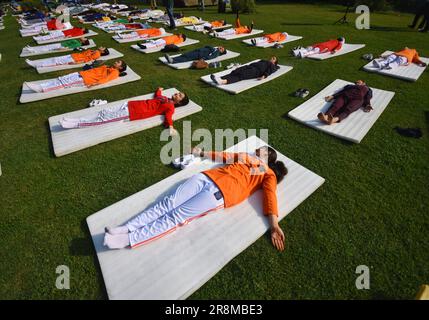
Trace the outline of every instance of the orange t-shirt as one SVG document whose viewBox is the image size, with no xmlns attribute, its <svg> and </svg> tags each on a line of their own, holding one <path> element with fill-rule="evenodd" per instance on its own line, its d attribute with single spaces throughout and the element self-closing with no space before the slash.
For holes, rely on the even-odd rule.
<svg viewBox="0 0 429 320">
<path fill-rule="evenodd" d="M 211 26 L 215 28 L 220 27 L 222 27 L 224 25 L 224 21 L 212 21 L 214 22 L 210 22 Z"/>
<path fill-rule="evenodd" d="M 417 62 L 421 59 L 420 58 L 417 51 L 414 49 L 404 49 L 398 52 L 395 52 L 395 55 L 400 56 L 406 57 L 409 63 L 415 62 Z"/>
<path fill-rule="evenodd" d="M 276 189 L 277 187 L 277 180 L 274 172 L 262 161 L 258 158 L 245 153 L 208 152 L 208 157 L 219 162 L 228 163 L 225 166 L 209 170 L 203 172 L 213 181 L 223 194 L 225 207 L 230 207 L 239 203 L 246 199 L 256 191 L 262 188 L 263 192 L 263 211 L 265 215 L 274 215 L 278 216 L 278 210 Z"/>
<path fill-rule="evenodd" d="M 286 35 L 284 33 L 278 32 L 277 33 L 269 34 L 263 36 L 268 39 L 268 42 L 280 42 L 286 40 Z"/>
<path fill-rule="evenodd" d="M 170 35 L 172 36 L 167 36 L 162 38 L 166 43 L 166 45 L 175 44 L 177 44 L 176 45 L 181 43 L 184 42 L 184 38 L 178 35 Z"/>
<path fill-rule="evenodd" d="M 238 34 L 250 33 L 251 31 L 249 30 L 251 29 L 246 26 L 243 27 L 241 27 L 235 28 L 235 33 Z"/>
<path fill-rule="evenodd" d="M 137 32 L 139 36 L 146 36 L 151 37 L 158 36 L 162 34 L 160 29 L 158 28 L 152 28 L 150 29 L 139 30 L 135 31 Z"/>
<path fill-rule="evenodd" d="M 101 57 L 101 54 L 99 50 L 87 50 L 80 53 L 75 53 L 71 54 L 71 56 L 75 62 L 76 63 L 84 63 L 88 62 L 93 61 Z"/>
<path fill-rule="evenodd" d="M 119 77 L 119 72 L 117 69 L 103 65 L 99 67 L 79 72 L 79 73 L 82 77 L 85 84 L 86 85 L 93 85 L 106 83 L 115 79 Z"/>
</svg>

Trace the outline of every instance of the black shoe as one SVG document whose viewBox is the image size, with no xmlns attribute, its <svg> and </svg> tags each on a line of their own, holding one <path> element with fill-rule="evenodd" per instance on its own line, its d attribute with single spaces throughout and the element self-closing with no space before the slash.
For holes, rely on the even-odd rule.
<svg viewBox="0 0 429 320">
<path fill-rule="evenodd" d="M 421 138 L 423 134 L 422 133 L 420 128 L 405 128 L 395 127 L 396 132 L 403 136 L 415 138 Z"/>
<path fill-rule="evenodd" d="M 147 49 L 147 47 L 145 45 L 141 44 L 137 44 L 138 47 L 142 49 Z"/>
<path fill-rule="evenodd" d="M 251 43 L 255 46 L 256 46 L 256 40 L 255 39 L 251 39 Z"/>
</svg>

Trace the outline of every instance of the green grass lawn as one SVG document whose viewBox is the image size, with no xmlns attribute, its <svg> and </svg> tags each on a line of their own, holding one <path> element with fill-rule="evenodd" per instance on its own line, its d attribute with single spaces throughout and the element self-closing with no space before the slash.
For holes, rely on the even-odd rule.
<svg viewBox="0 0 429 320">
<path fill-rule="evenodd" d="M 395 50 L 405 46 L 416 47 L 423 56 L 429 56 L 428 35 L 406 29 L 412 15 L 393 13 L 371 14 L 372 30 L 355 30 L 354 24 L 339 26 L 332 23 L 342 16 L 342 8 L 335 6 L 285 5 L 259 5 L 257 14 L 241 16 L 243 24 L 255 20 L 256 27 L 268 32 L 285 31 L 305 38 L 279 49 L 249 48 L 239 40 L 223 42 L 188 30 L 186 34 L 201 41 L 200 45 L 225 45 L 227 49 L 241 52 L 238 63 L 277 54 L 281 63 L 293 66 L 294 70 L 278 79 L 235 96 L 205 85 L 198 78 L 211 70 L 174 70 L 158 63 L 159 54 L 143 55 L 131 49 L 129 44 L 119 44 L 101 30 L 95 38 L 96 44 L 115 48 L 125 55 L 124 59 L 142 78 L 139 82 L 27 104 L 18 104 L 22 82 L 49 78 L 70 72 L 40 74 L 26 66 L 19 54 L 24 45 L 31 43 L 31 38 L 20 38 L 16 21 L 10 16 L 5 18 L 6 29 L 0 32 L 0 102 L 0 160 L 2 171 L 0 178 L 0 299 L 107 299 L 101 273 L 85 219 L 90 215 L 173 174 L 175 170 L 159 162 L 161 126 L 58 158 L 53 153 L 47 117 L 84 108 L 94 98 L 113 101 L 151 92 L 158 87 L 176 87 L 185 92 L 205 109 L 190 117 L 193 129 L 207 128 L 214 132 L 215 128 L 269 128 L 269 144 L 284 154 L 325 178 L 326 183 L 281 223 L 286 235 L 286 250 L 282 253 L 275 252 L 267 236 L 263 237 L 233 260 L 193 295 L 191 299 L 412 299 L 421 284 L 429 282 L 428 217 L 429 198 L 428 71 L 415 84 L 364 72 L 360 68 L 366 63 L 359 58 L 365 53 L 379 54 L 388 49 Z M 337 78 L 351 81 L 364 78 L 370 86 L 396 92 L 394 99 L 361 143 L 355 145 L 306 127 L 288 118 L 286 114 L 303 101 L 290 95 L 298 88 L 308 87 L 313 95 Z M 288 54 L 295 45 L 306 45 L 343 35 L 350 43 L 366 43 L 365 49 L 327 61 L 296 60 Z M 371 267 L 371 290 L 357 290 L 355 269 L 359 264 Z M 68 265 L 71 272 L 71 290 L 58 290 L 55 286 L 57 265 Z M 424 137 L 420 139 L 404 138 L 393 131 L 394 126 L 423 128 Z M 208 19 L 224 18 L 233 23 L 233 14 L 220 15 L 211 7 L 203 14 L 191 9 L 182 10 L 187 14 L 196 14 Z M 178 130 L 183 126 L 179 120 L 176 124 Z"/>
</svg>

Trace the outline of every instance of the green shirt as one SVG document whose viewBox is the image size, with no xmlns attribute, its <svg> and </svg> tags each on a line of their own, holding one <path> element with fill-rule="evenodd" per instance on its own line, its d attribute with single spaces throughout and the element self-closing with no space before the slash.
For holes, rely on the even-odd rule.
<svg viewBox="0 0 429 320">
<path fill-rule="evenodd" d="M 82 46 L 81 42 L 80 41 L 75 39 L 70 39 L 72 40 L 68 40 L 61 42 L 61 44 L 64 48 L 65 47 L 72 49 L 74 49 Z"/>
</svg>

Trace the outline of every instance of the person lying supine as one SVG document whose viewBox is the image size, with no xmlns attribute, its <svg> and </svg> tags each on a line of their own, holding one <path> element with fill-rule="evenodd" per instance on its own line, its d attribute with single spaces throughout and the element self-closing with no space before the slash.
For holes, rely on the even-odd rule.
<svg viewBox="0 0 429 320">
<path fill-rule="evenodd" d="M 100 49 L 94 50 L 89 49 L 82 52 L 76 53 L 71 53 L 73 54 L 63 56 L 43 59 L 42 61 L 32 61 L 26 58 L 26 63 L 32 67 L 37 68 L 50 67 L 64 65 L 80 64 L 94 61 L 98 59 L 102 56 L 106 56 L 109 55 L 109 49 L 102 47 L 98 48 Z"/>
<path fill-rule="evenodd" d="M 75 27 L 74 28 L 66 30 L 55 30 L 48 33 L 50 34 L 39 36 L 33 37 L 35 41 L 46 41 L 55 39 L 68 38 L 81 36 L 88 33 L 89 31 L 88 29 Z"/>
<path fill-rule="evenodd" d="M 239 14 L 237 13 L 236 21 L 235 24 L 235 28 L 232 28 L 217 32 L 214 30 L 211 31 L 211 34 L 215 37 L 223 37 L 233 35 L 246 34 L 251 33 L 254 27 L 254 22 L 252 21 L 250 27 L 246 26 L 242 26 L 239 18 Z"/>
<path fill-rule="evenodd" d="M 312 55 L 319 54 L 328 53 L 334 54 L 340 50 L 342 50 L 341 49 L 345 43 L 345 37 L 341 37 L 335 40 L 330 40 L 325 42 L 319 43 L 317 43 L 305 48 L 299 47 L 293 50 L 292 49 L 292 53 L 295 57 L 304 58 Z"/>
<path fill-rule="evenodd" d="M 92 126 L 96 126 L 119 121 L 132 121 L 146 119 L 154 116 L 161 115 L 165 116 L 164 126 L 170 130 L 170 135 L 176 135 L 177 133 L 173 126 L 173 116 L 176 108 L 184 106 L 189 103 L 189 97 L 184 93 L 180 92 L 173 94 L 171 98 L 162 95 L 163 88 L 158 88 L 155 93 L 153 98 L 139 101 L 128 101 L 119 106 L 108 109 L 103 109 L 93 116 L 84 118 L 64 118 L 60 121 L 60 125 L 65 129 L 85 128 Z"/>
<path fill-rule="evenodd" d="M 81 38 L 79 39 L 72 39 L 64 41 L 60 43 L 48 44 L 49 45 L 37 46 L 33 47 L 29 46 L 23 47 L 28 51 L 34 53 L 45 53 L 55 51 L 63 51 L 69 49 L 75 49 L 79 48 L 83 46 L 88 46 L 89 44 L 89 40 L 85 38 Z"/>
<path fill-rule="evenodd" d="M 211 159 L 226 165 L 196 174 L 177 187 L 173 192 L 154 205 L 148 208 L 121 226 L 105 228 L 104 245 L 111 249 L 121 249 L 129 246 L 133 249 L 160 238 L 193 220 L 204 216 L 214 211 L 235 206 L 249 197 L 260 188 L 263 192 L 263 200 L 262 205 L 264 214 L 267 218 L 270 226 L 272 244 L 278 251 L 283 251 L 285 238 L 284 234 L 278 223 L 277 184 L 281 182 L 287 173 L 287 169 L 284 163 L 277 160 L 277 154 L 275 150 L 269 147 L 257 148 L 253 154 L 246 153 L 204 152 L 195 147 L 191 152 L 196 156 Z"/>
<path fill-rule="evenodd" d="M 147 41 L 142 44 L 136 44 L 142 49 L 151 49 L 155 48 L 164 47 L 167 45 L 177 45 L 185 41 L 186 39 L 186 35 L 182 34 L 178 34 L 176 35 L 167 36 L 156 40 L 151 40 Z"/>
<path fill-rule="evenodd" d="M 251 79 L 255 79 L 262 80 L 266 78 L 270 75 L 275 72 L 279 69 L 278 62 L 278 58 L 274 56 L 267 60 L 262 60 L 246 65 L 237 68 L 232 71 L 228 74 L 217 78 L 213 73 L 210 77 L 212 81 L 219 85 L 225 85 L 234 83 L 245 80 Z"/>
<path fill-rule="evenodd" d="M 122 33 L 118 33 L 117 36 L 122 39 L 145 39 L 159 36 L 166 33 L 164 28 L 148 28 L 150 29 L 138 30 L 132 32 Z"/>
<path fill-rule="evenodd" d="M 87 70 L 76 72 L 53 79 L 39 84 L 31 83 L 26 83 L 29 88 L 35 92 L 44 93 L 67 88 L 76 87 L 86 87 L 88 88 L 109 82 L 118 78 L 122 72 L 126 70 L 127 66 L 124 61 L 120 60 L 114 62 L 112 66 L 105 65 Z"/>
<path fill-rule="evenodd" d="M 176 57 L 172 57 L 168 54 L 165 54 L 164 56 L 168 63 L 171 64 L 194 61 L 201 59 L 205 60 L 209 60 L 214 59 L 218 57 L 227 53 L 226 49 L 221 46 L 217 47 L 205 46 L 205 47 L 190 51 Z"/>
<path fill-rule="evenodd" d="M 285 41 L 289 35 L 285 32 L 276 32 L 278 33 L 268 34 L 264 35 L 264 36 L 251 39 L 251 43 L 255 46 L 259 46 L 274 43 L 279 43 Z"/>
<path fill-rule="evenodd" d="M 382 70 L 386 69 L 387 70 L 394 69 L 401 66 L 406 66 L 410 65 L 414 63 L 421 67 L 425 67 L 428 65 L 421 60 L 418 53 L 416 49 L 411 49 L 406 47 L 402 50 L 385 56 L 381 56 L 380 60 L 377 59 L 373 60 L 373 66 L 378 69 Z"/>
<path fill-rule="evenodd" d="M 373 95 L 372 91 L 363 80 L 357 80 L 354 85 L 348 85 L 338 92 L 325 98 L 325 102 L 333 102 L 329 109 L 324 113 L 320 112 L 317 116 L 319 120 L 325 124 L 331 125 L 342 121 L 348 117 L 351 114 L 363 107 L 364 112 L 369 112 L 373 109 L 371 105 L 371 100 Z"/>
</svg>

